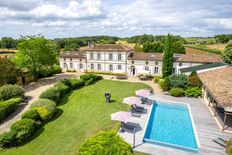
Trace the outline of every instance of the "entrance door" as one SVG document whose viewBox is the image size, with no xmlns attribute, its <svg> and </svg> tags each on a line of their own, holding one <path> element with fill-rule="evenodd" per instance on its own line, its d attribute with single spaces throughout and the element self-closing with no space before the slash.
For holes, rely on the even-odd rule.
<svg viewBox="0 0 232 155">
<path fill-rule="evenodd" d="M 131 66 L 131 73 L 134 77 L 135 75 L 135 67 L 133 66 Z"/>
</svg>

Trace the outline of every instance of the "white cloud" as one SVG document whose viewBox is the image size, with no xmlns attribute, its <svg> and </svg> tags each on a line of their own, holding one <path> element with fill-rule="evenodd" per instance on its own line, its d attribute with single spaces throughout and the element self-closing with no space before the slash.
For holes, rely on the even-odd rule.
<svg viewBox="0 0 232 155">
<path fill-rule="evenodd" d="M 146 33 L 161 34 L 166 34 L 170 32 L 175 34 L 189 36 L 204 36 L 213 35 L 217 33 L 227 33 L 232 31 L 232 2 L 227 0 L 221 0 L 219 5 L 218 0 L 208 0 L 204 1 L 200 0 L 192 0 L 188 1 L 184 0 L 142 0 L 126 0 L 122 1 L 104 0 L 71 0 L 67 1 L 61 0 L 9 0 L 4 2 L 0 0 L 0 22 L 4 27 L 4 29 L 0 29 L 0 35 L 3 34 L 15 35 L 21 32 L 22 34 L 27 32 L 34 33 L 38 30 L 47 36 L 52 37 L 57 37 L 79 35 L 107 35 L 128 36 Z M 27 27 L 27 31 L 20 28 L 22 27 Z"/>
</svg>

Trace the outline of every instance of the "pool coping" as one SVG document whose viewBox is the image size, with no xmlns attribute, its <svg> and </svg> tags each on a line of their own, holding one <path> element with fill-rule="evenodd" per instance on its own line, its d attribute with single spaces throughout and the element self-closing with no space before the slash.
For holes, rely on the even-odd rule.
<svg viewBox="0 0 232 155">
<path fill-rule="evenodd" d="M 198 153 L 200 147 L 201 147 L 198 135 L 194 121 L 192 114 L 191 108 L 189 104 L 184 102 L 175 102 L 167 100 L 153 100 L 153 103 L 149 111 L 148 115 L 148 119 L 147 119 L 143 133 L 143 140 L 146 144 L 146 141 L 150 141 L 151 144 L 159 145 L 162 146 L 176 149 L 189 152 Z M 170 102 L 172 105 L 172 103 L 177 104 L 181 104 L 187 106 L 189 113 L 194 134 L 197 145 L 197 149 L 187 147 L 173 144 L 169 143 L 147 139 L 145 137 L 146 132 L 148 125 L 148 123 L 150 119 L 151 112 L 156 101 L 166 102 Z"/>
</svg>

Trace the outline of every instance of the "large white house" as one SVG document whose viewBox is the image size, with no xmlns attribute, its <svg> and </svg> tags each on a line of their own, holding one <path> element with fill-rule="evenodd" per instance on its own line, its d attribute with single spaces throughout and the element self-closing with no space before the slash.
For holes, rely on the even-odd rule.
<svg viewBox="0 0 232 155">
<path fill-rule="evenodd" d="M 162 76 L 162 69 L 163 53 L 148 53 L 134 52 L 131 48 L 124 46 L 120 44 L 103 44 L 94 46 L 90 44 L 88 47 L 79 51 L 71 52 L 65 52 L 61 54 L 59 59 L 61 68 L 64 70 L 74 70 L 78 72 L 90 71 L 97 72 L 104 72 L 121 73 L 126 74 L 130 76 L 135 76 L 141 74 L 145 74 L 158 75 Z M 173 73 L 176 74 L 180 73 L 180 69 L 205 64 L 218 62 L 222 62 L 221 58 L 214 54 L 175 54 L 174 57 L 173 69 Z"/>
</svg>

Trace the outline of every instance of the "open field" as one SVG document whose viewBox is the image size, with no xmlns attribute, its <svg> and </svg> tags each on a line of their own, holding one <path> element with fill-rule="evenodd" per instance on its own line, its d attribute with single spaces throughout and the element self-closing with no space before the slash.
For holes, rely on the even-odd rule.
<svg viewBox="0 0 232 155">
<path fill-rule="evenodd" d="M 200 40 L 208 42 L 215 42 L 215 38 L 211 37 L 208 38 L 204 37 L 188 37 L 190 38 L 185 38 L 186 41 L 191 42 L 195 42 L 199 40 Z"/>
<path fill-rule="evenodd" d="M 214 49 L 223 51 L 225 49 L 226 45 L 227 44 L 213 44 L 211 45 L 204 45 L 207 47 L 211 49 Z"/>
<path fill-rule="evenodd" d="M 7 154 L 10 155 L 14 154 L 21 155 L 64 155 L 75 155 L 78 148 L 86 139 L 96 134 L 100 130 L 106 130 L 113 129 L 117 130 L 119 127 L 119 122 L 111 121 L 110 118 L 110 114 L 122 110 L 127 111 L 130 105 L 122 104 L 122 98 L 130 96 L 135 95 L 135 90 L 148 87 L 147 85 L 140 83 L 132 83 L 115 81 L 105 80 L 101 80 L 95 84 L 79 89 L 75 91 L 63 98 L 61 104 L 58 108 L 57 116 L 50 122 L 36 132 L 32 140 L 26 144 L 20 147 L 8 149 L 0 151 L 0 154 L 3 155 Z M 105 103 L 104 94 L 106 92 L 110 92 L 112 95 L 112 103 L 108 104 Z"/>
<path fill-rule="evenodd" d="M 0 56 L 1 58 L 6 57 L 7 57 L 11 56 L 15 54 L 16 51 L 17 53 L 17 50 L 13 49 L 0 49 Z"/>
<path fill-rule="evenodd" d="M 135 44 L 136 43 L 129 43 L 125 40 L 119 40 L 115 43 L 120 44 L 133 48 L 134 48 Z"/>
</svg>

